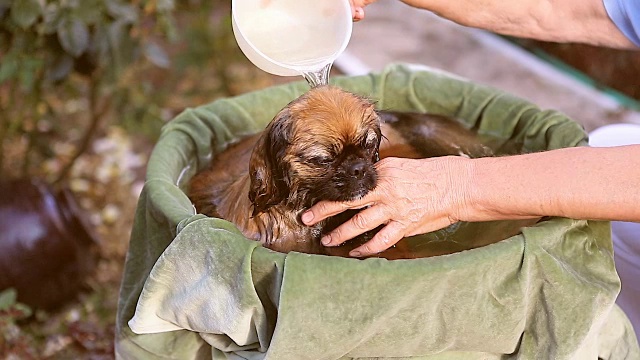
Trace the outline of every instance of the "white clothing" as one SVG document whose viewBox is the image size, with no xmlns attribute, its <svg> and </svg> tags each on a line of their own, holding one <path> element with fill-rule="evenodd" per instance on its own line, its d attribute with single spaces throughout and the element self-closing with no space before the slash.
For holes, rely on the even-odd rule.
<svg viewBox="0 0 640 360">
<path fill-rule="evenodd" d="M 640 343 L 640 223 L 624 222 L 611 222 L 615 265 L 622 284 L 622 288 L 616 303 L 623 309 L 632 324 Z M 602 147 L 621 146 L 635 144 L 640 144 L 640 125 L 632 124 L 613 124 L 604 126 L 595 130 L 589 134 L 589 145 L 595 147 Z"/>
</svg>

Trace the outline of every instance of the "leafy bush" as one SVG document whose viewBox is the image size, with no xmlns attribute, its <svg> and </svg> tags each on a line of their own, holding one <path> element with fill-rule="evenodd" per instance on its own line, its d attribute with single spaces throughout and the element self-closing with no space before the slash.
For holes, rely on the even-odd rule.
<svg viewBox="0 0 640 360">
<path fill-rule="evenodd" d="M 169 58 L 157 41 L 176 38 L 173 20 L 174 0 L 0 0 L 0 172 L 5 173 L 3 167 L 14 169 L 17 160 L 5 151 L 8 147 L 5 141 L 10 138 L 20 138 L 11 147 L 22 147 L 24 157 L 21 161 L 22 175 L 29 175 L 30 156 L 51 156 L 50 134 L 65 121 L 66 115 L 61 109 L 74 101 L 85 105 L 84 134 L 78 138 L 79 144 L 74 154 L 69 155 L 67 164 L 58 169 L 57 180 L 63 179 L 77 157 L 85 151 L 103 116 L 109 109 L 112 96 L 127 72 L 141 62 L 149 62 L 159 67 L 169 67 Z M 11 160 L 10 167 L 2 160 Z M 65 98 L 64 104 L 59 103 L 60 98 Z M 58 94 L 54 99 L 47 94 Z"/>
<path fill-rule="evenodd" d="M 0 111 L 0 163 L 2 177 L 36 176 L 68 186 L 74 193 L 101 240 L 99 270 L 87 280 L 87 292 L 61 310 L 49 313 L 36 310 L 27 323 L 13 293 L 0 293 L 0 334 L 4 325 L 11 332 L 8 337 L 0 335 L 0 354 L 7 350 L 9 358 L 45 358 L 76 359 L 112 357 L 115 321 L 121 274 L 137 199 L 134 195 L 144 180 L 143 166 L 134 165 L 144 162 L 162 125 L 186 108 L 203 104 L 216 99 L 266 87 L 286 80 L 264 73 L 249 62 L 238 48 L 231 30 L 230 0 L 185 0 L 174 3 L 166 0 L 50 0 L 44 1 L 0 0 Z M 74 160 L 80 154 L 85 155 L 78 161 Z M 98 142 L 90 142 L 94 134 Z M 93 143 L 92 151 L 85 151 Z"/>
<path fill-rule="evenodd" d="M 0 354 L 5 354 L 12 350 L 15 352 L 23 352 L 21 348 L 26 348 L 27 343 L 19 336 L 20 332 L 17 325 L 18 321 L 28 318 L 32 314 L 32 310 L 24 304 L 17 302 L 17 292 L 12 288 L 0 291 L 0 327 L 3 331 L 0 334 Z M 27 355 L 34 355 L 27 352 Z"/>
</svg>

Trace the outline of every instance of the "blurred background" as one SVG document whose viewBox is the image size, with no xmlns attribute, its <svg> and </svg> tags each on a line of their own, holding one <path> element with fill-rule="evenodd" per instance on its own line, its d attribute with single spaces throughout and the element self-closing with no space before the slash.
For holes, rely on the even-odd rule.
<svg viewBox="0 0 640 360">
<path fill-rule="evenodd" d="M 0 259 L 0 359 L 109 359 L 113 357 L 113 336 L 119 286 L 137 199 L 144 182 L 145 164 L 164 124 L 188 107 L 298 79 L 270 76 L 249 63 L 238 49 L 231 30 L 230 1 L 208 0 L 58 0 L 0 0 Z M 563 45 L 501 37 L 474 29 L 468 29 L 394 1 L 382 1 L 367 8 L 366 20 L 355 25 L 350 45 L 335 65 L 332 76 L 366 74 L 393 62 L 406 62 L 429 66 L 521 96 L 545 108 L 561 110 L 590 130 L 612 122 L 640 122 L 640 53 L 568 44 Z"/>
<path fill-rule="evenodd" d="M 528 100 L 544 108 L 560 110 L 583 125 L 587 131 L 611 122 L 640 122 L 638 111 L 640 107 L 640 52 L 617 50 L 574 44 L 558 44 L 496 36 L 485 31 L 463 27 L 424 11 L 414 9 L 398 1 L 381 1 L 367 7 L 365 20 L 355 25 L 349 47 L 338 65 L 342 65 L 345 72 L 353 74 L 380 69 L 389 63 L 398 61 L 425 65 L 461 76 L 474 82 L 491 86 Z"/>
<path fill-rule="evenodd" d="M 113 357 L 113 333 L 119 286 L 137 198 L 143 184 L 146 161 L 163 125 L 184 109 L 289 80 L 271 76 L 254 67 L 237 48 L 231 29 L 229 1 L 195 0 L 175 2 L 171 0 L 68 0 L 64 1 L 0 0 L 0 169 L 2 185 L 0 189 L 0 291 L 5 290 L 0 297 L 0 359 L 107 359 Z"/>
</svg>

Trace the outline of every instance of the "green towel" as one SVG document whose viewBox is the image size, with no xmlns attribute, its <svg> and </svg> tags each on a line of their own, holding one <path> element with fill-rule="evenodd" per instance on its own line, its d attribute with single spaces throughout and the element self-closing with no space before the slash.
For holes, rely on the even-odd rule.
<svg viewBox="0 0 640 360">
<path fill-rule="evenodd" d="M 279 254 L 248 240 L 229 222 L 198 215 L 183 190 L 193 174 L 208 165 L 213 155 L 239 136 L 260 131 L 282 107 L 308 89 L 305 83 L 297 82 L 222 100 L 186 111 L 166 126 L 148 164 L 147 179 L 139 201 L 121 290 L 116 333 L 116 356 L 123 359 L 253 359 L 280 360 L 295 359 L 583 359 L 640 359 L 640 351 L 629 321 L 614 303 L 620 284 L 614 266 L 609 223 L 553 218 L 522 229 L 522 233 L 494 244 L 442 256 L 414 260 L 352 259 L 295 253 Z M 414 66 L 399 64 L 388 66 L 383 72 L 366 76 L 334 78 L 333 84 L 375 100 L 379 109 L 426 112 L 454 116 L 483 135 L 491 136 L 495 150 L 516 143 L 524 152 L 586 145 L 586 135 L 580 126 L 557 111 L 543 111 L 522 99 L 445 74 Z"/>
</svg>

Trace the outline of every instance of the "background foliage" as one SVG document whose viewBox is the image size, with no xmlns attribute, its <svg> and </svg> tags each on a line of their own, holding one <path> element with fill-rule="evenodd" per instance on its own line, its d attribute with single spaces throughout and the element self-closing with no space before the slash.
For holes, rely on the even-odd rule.
<svg viewBox="0 0 640 360">
<path fill-rule="evenodd" d="M 0 0 L 0 173 L 4 178 L 39 177 L 58 187 L 67 187 L 73 191 L 99 238 L 100 258 L 96 271 L 87 281 L 86 288 L 73 303 L 53 312 L 23 308 L 13 292 L 0 293 L 0 358 L 39 359 L 108 359 L 113 357 L 113 334 L 118 291 L 137 196 L 144 180 L 144 165 L 162 126 L 185 108 L 201 105 L 219 97 L 230 96 L 289 80 L 267 75 L 248 62 L 238 48 L 232 35 L 230 20 L 230 1 L 216 0 L 48 0 Z"/>
<path fill-rule="evenodd" d="M 31 0 L 0 0 L 0 82 L 3 100 L 0 104 L 0 166 L 10 165 L 10 169 L 21 168 L 20 172 L 6 171 L 15 176 L 27 176 L 32 172 L 31 163 L 55 155 L 50 150 L 50 141 L 69 126 L 69 103 L 83 106 L 83 135 L 76 134 L 78 145 L 76 151 L 70 154 L 65 164 L 54 174 L 56 182 L 66 177 L 74 161 L 85 151 L 104 117 L 123 88 L 121 80 L 126 72 L 145 61 L 163 68 L 169 68 L 169 57 L 155 39 L 176 40 L 176 34 L 172 14 L 174 6 L 173 0 L 143 0 L 127 2 L 116 0 L 65 0 L 53 1 Z M 5 144 L 7 140 L 19 140 L 20 144 L 10 143 L 11 148 L 22 148 L 21 154 L 11 153 L 11 162 L 6 165 Z"/>
<path fill-rule="evenodd" d="M 103 122 L 116 122 L 130 130 L 135 130 L 153 139 L 161 125 L 182 108 L 191 105 L 184 102 L 186 96 L 197 96 L 201 100 L 234 94 L 243 90 L 235 82 L 248 80 L 252 82 L 262 75 L 250 67 L 237 48 L 231 32 L 228 1 L 183 1 L 178 4 L 171 0 L 0 0 L 0 171 L 14 177 L 35 175 L 48 177 L 52 182 L 64 181 L 77 158 L 88 150 L 91 141 L 104 126 Z M 56 153 L 51 147 L 53 141 L 64 141 L 74 145 Z M 194 84 L 192 76 L 198 72 L 207 74 L 198 78 L 209 83 Z M 57 159 L 44 170 L 40 165 L 53 158 Z"/>
</svg>

